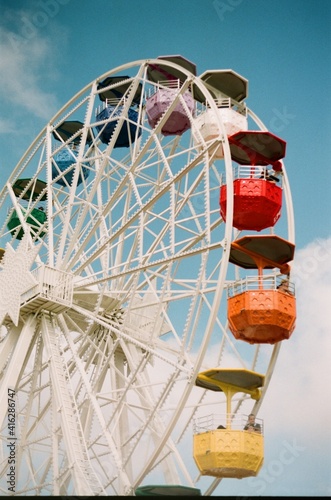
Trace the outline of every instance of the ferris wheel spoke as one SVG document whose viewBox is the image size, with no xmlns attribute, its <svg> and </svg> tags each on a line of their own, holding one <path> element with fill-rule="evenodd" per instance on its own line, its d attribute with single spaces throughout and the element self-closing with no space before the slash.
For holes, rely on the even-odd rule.
<svg viewBox="0 0 331 500">
<path fill-rule="evenodd" d="M 51 321 L 44 315 L 42 318 L 42 325 L 43 339 L 47 353 L 50 359 L 50 373 L 52 385 L 54 390 L 55 404 L 62 408 L 62 412 L 61 425 L 68 455 L 69 463 L 73 464 L 73 479 L 76 490 L 83 494 L 89 493 L 93 494 L 97 494 L 101 492 L 102 488 L 92 469 L 88 458 L 87 451 L 82 440 L 82 434 L 80 420 L 77 412 L 77 408 L 73 404 L 74 400 L 69 390 L 65 374 L 63 371 L 63 364 L 55 335 L 55 331 Z M 87 476 L 90 479 L 86 480 Z"/>
<path fill-rule="evenodd" d="M 114 271 L 112 275 L 112 279 L 115 279 L 121 275 L 124 275 L 140 269 L 146 269 L 164 263 L 165 266 L 168 262 L 187 258 L 191 255 L 195 255 L 207 251 L 207 248 L 193 250 L 192 248 L 194 247 L 205 238 L 206 234 L 203 230 L 202 232 L 196 234 L 196 239 L 190 238 L 187 242 L 183 241 L 184 245 L 175 255 L 164 258 L 164 257 L 150 263 L 147 261 L 154 255 L 153 250 L 157 245 L 160 240 L 162 243 L 162 238 L 159 234 L 153 242 L 152 246 L 149 250 L 145 252 L 146 257 L 144 259 L 146 263 L 144 264 L 138 265 L 134 268 L 128 268 L 124 271 L 116 269 L 116 265 L 113 267 Z M 221 240 L 220 242 L 214 243 L 209 246 L 208 250 L 219 249 L 223 247 L 223 243 Z M 214 230 L 222 222 L 218 220 L 211 225 L 211 230 Z M 129 259 L 125 262 L 121 262 L 121 266 L 130 265 L 133 261 Z M 110 278 L 98 278 L 96 275 L 96 282 L 100 283 Z M 103 251 L 99 250 L 93 256 L 95 260 L 96 255 L 100 255 Z M 92 257 L 86 260 L 86 262 L 92 263 L 93 259 Z M 131 246 L 128 252 L 133 252 L 135 248 Z M 105 252 L 106 243 L 105 243 L 102 248 Z M 117 256 L 117 245 L 115 241 L 116 254 Z M 167 227 L 165 225 L 164 232 L 167 232 Z M 148 225 L 144 230 L 144 231 L 148 230 Z M 111 242 L 108 240 L 107 244 L 110 245 Z M 89 282 L 87 279 L 84 284 Z M 115 235 L 113 238 L 115 240 Z M 190 230 L 188 230 L 189 234 Z"/>
<path fill-rule="evenodd" d="M 112 437 L 107 428 L 107 424 L 102 413 L 101 409 L 96 397 L 93 392 L 92 388 L 81 359 L 76 353 L 76 349 L 64 322 L 62 320 L 63 333 L 73 356 L 73 360 L 75 364 L 85 390 L 87 395 L 90 406 L 97 418 L 101 427 L 102 433 L 105 438 L 113 456 L 114 456 L 117 463 L 120 463 L 120 457 Z M 90 433 L 92 422 L 92 414 L 91 416 L 91 420 L 87 422 L 86 430 Z M 128 488 L 130 483 L 128 478 L 124 478 L 126 474 L 122 473 L 122 480 L 125 480 Z"/>
<path fill-rule="evenodd" d="M 97 257 L 105 250 L 105 246 L 112 243 L 119 235 L 123 233 L 135 222 L 136 222 L 140 215 L 146 211 L 159 199 L 168 191 L 169 184 L 171 183 L 171 179 L 167 184 L 159 189 L 151 199 L 144 203 L 144 205 L 137 209 L 133 215 L 129 216 L 127 220 L 124 220 L 120 228 L 115 233 L 111 235 L 105 243 L 98 248 L 96 252 L 93 253 L 91 257 L 89 257 L 86 261 L 87 264 Z M 113 197 L 111 197 L 105 209 L 104 208 L 104 213 L 107 213 L 114 200 L 116 197 L 117 193 L 114 193 Z M 181 173 L 176 175 L 177 179 L 184 175 L 186 170 L 192 169 L 192 165 L 189 166 L 183 169 Z M 71 259 L 70 263 L 71 267 L 76 265 L 78 255 L 76 255 L 75 258 Z M 95 226 L 90 234 L 85 240 L 87 242 L 91 239 L 95 230 Z M 81 267 L 77 267 L 77 272 L 81 271 Z M 174 178 L 174 182 L 177 180 Z"/>
</svg>

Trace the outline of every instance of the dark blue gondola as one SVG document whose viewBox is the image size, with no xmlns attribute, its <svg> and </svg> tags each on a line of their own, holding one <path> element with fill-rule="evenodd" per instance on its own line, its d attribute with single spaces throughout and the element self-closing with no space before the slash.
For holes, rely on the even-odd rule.
<svg viewBox="0 0 331 500">
<path fill-rule="evenodd" d="M 125 99 L 131 99 L 131 105 L 121 127 L 114 145 L 115 148 L 124 147 L 129 147 L 141 134 L 141 128 L 138 129 L 138 112 L 135 108 L 140 103 L 142 90 L 142 86 L 140 83 L 131 97 L 131 89 L 132 81 L 129 76 L 118 76 L 114 77 L 108 77 L 98 84 L 97 89 L 99 93 L 99 97 L 105 106 L 100 110 L 98 109 L 96 113 L 96 120 L 99 121 L 109 120 L 109 122 L 95 126 L 100 135 L 101 143 L 108 144 L 115 130 L 118 123 L 118 118 L 122 117 L 124 108 L 123 103 Z"/>
</svg>

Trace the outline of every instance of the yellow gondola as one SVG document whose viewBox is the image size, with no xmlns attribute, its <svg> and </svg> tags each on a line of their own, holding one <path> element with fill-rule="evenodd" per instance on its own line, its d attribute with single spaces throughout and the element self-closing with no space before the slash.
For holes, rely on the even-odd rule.
<svg viewBox="0 0 331 500">
<path fill-rule="evenodd" d="M 234 394 L 241 392 L 248 394 L 255 400 L 259 400 L 261 395 L 261 388 L 264 384 L 264 376 L 255 372 L 244 369 L 220 369 L 216 368 L 199 373 L 196 381 L 196 385 L 205 389 L 222 392 L 226 395 L 227 403 L 227 418 L 226 427 L 222 429 L 211 429 L 201 430 L 196 425 L 193 446 L 194 460 L 201 474 L 221 478 L 242 478 L 256 476 L 263 465 L 264 455 L 264 447 L 263 426 L 260 432 L 249 432 L 245 430 L 232 428 L 231 407 L 231 400 Z"/>
</svg>

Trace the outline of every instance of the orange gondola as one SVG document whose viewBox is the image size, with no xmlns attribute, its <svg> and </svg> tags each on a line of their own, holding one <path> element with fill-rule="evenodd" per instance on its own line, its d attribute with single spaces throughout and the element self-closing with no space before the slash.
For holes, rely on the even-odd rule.
<svg viewBox="0 0 331 500">
<path fill-rule="evenodd" d="M 283 275 L 288 276 L 290 268 L 288 262 L 293 261 L 294 245 L 287 241 L 275 235 L 262 235 L 260 236 L 247 236 L 233 242 L 231 246 L 230 257 L 230 262 L 246 269 L 258 269 L 258 276 L 235 282 L 228 286 L 228 315 L 229 327 L 235 338 L 251 343 L 268 343 L 272 344 L 289 338 L 294 330 L 296 318 L 296 301 L 294 293 L 294 286 L 287 278 L 283 278 L 286 288 L 280 285 L 280 276 L 270 276 L 266 279 L 263 278 L 263 269 L 272 269 L 278 267 Z"/>
</svg>

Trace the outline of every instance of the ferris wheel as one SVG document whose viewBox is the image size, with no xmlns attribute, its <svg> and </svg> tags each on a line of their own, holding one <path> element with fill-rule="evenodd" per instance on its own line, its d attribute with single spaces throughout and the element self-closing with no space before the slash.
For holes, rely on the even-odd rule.
<svg viewBox="0 0 331 500">
<path fill-rule="evenodd" d="M 246 105 L 248 81 L 232 70 L 211 70 L 197 77 L 195 65 L 180 56 L 166 56 L 124 64 L 102 75 L 79 92 L 52 118 L 23 156 L 0 193 L 0 212 L 3 225 L 0 231 L 0 326 L 1 401 L 9 401 L 0 408 L 1 438 L 0 471 L 1 494 L 102 495 L 134 495 L 140 486 L 153 483 L 184 486 L 212 493 L 220 480 L 199 473 L 192 457 L 192 423 L 199 409 L 216 401 L 195 384 L 199 373 L 213 366 L 248 370 L 263 374 L 264 384 L 255 408 L 259 408 L 274 369 L 280 344 L 277 340 L 245 339 L 233 333 L 234 327 L 227 317 L 227 290 L 240 279 L 240 248 L 248 248 L 248 254 L 259 252 L 247 242 L 247 233 L 257 232 L 263 240 L 275 242 L 274 227 L 280 216 L 281 204 L 285 205 L 284 240 L 292 248 L 294 237 L 293 208 L 284 163 L 284 142 L 269 133 L 261 121 Z M 270 165 L 277 183 L 271 188 L 271 220 L 263 221 L 265 210 L 253 219 L 260 221 L 258 227 L 246 227 L 240 215 L 237 222 L 234 208 L 236 168 L 242 178 L 266 182 L 266 165 Z M 280 262 L 277 273 L 271 263 L 278 259 L 267 252 L 263 269 L 272 269 L 266 279 L 271 282 L 286 272 L 293 253 Z M 237 399 L 237 408 L 253 405 L 245 393 Z M 219 400 L 216 404 L 225 411 L 226 401 Z"/>
</svg>

